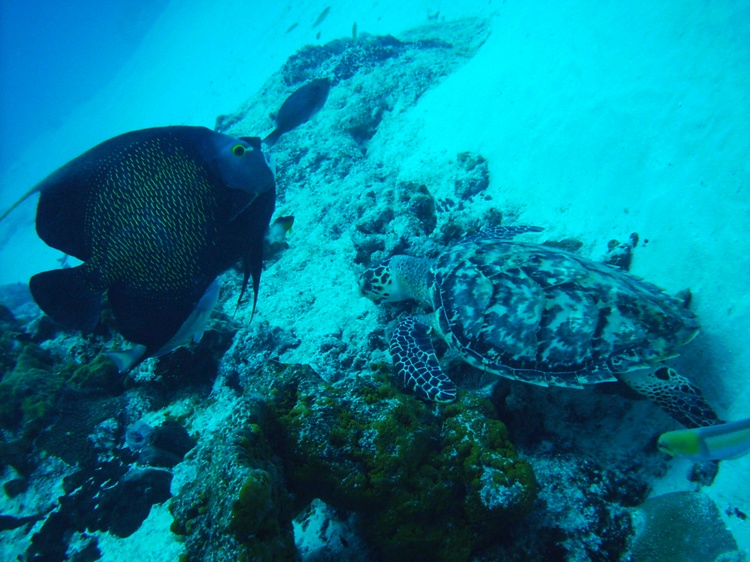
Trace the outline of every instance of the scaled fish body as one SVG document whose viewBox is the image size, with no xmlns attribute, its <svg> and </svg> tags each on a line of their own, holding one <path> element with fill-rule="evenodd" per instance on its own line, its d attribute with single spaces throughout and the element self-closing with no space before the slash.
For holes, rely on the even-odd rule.
<svg viewBox="0 0 750 562">
<path fill-rule="evenodd" d="M 47 244 L 84 262 L 81 266 L 44 272 L 31 277 L 30 288 L 34 299 L 48 316 L 67 327 L 89 332 L 98 322 L 105 292 L 123 337 L 146 348 L 143 358 L 158 352 L 177 334 L 218 274 L 243 259 L 245 275 L 243 293 L 251 275 L 256 300 L 262 264 L 264 238 L 275 204 L 275 175 L 262 151 L 259 138 L 235 138 L 200 127 L 164 127 L 130 132 L 105 141 L 57 170 L 28 193 L 40 192 L 36 221 L 37 233 Z"/>
<path fill-rule="evenodd" d="M 281 135 L 292 130 L 307 121 L 319 111 L 324 105 L 330 90 L 331 82 L 327 79 L 315 79 L 301 87 L 291 94 L 282 105 L 276 117 L 276 129 L 262 141 L 269 147 L 276 143 Z"/>
<path fill-rule="evenodd" d="M 673 456 L 686 458 L 695 461 L 724 460 L 735 459 L 750 453 L 750 417 L 737 421 L 705 427 L 667 432 L 661 435 L 658 440 L 657 445 L 660 450 Z"/>
</svg>

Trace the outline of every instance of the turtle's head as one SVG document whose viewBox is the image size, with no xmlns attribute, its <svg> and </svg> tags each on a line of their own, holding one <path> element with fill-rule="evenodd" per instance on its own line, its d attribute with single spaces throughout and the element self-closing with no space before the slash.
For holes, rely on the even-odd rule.
<svg viewBox="0 0 750 562">
<path fill-rule="evenodd" d="M 387 302 L 395 302 L 410 299 L 427 300 L 427 280 L 431 261 L 400 255 L 396 255 L 366 270 L 362 275 L 359 282 L 361 292 L 376 303 Z"/>
</svg>

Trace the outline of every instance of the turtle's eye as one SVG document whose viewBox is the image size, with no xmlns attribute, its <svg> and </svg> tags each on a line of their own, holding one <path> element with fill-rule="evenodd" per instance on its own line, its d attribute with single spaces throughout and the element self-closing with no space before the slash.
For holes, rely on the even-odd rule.
<svg viewBox="0 0 750 562">
<path fill-rule="evenodd" d="M 235 156 L 240 157 L 244 156 L 246 152 L 246 147 L 241 144 L 237 144 L 232 147 L 232 154 Z"/>
</svg>

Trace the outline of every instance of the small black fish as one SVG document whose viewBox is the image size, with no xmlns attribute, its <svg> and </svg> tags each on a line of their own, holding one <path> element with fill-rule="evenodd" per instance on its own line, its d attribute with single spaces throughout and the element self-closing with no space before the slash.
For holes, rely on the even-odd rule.
<svg viewBox="0 0 750 562">
<path fill-rule="evenodd" d="M 270 147 L 276 143 L 281 135 L 292 130 L 307 121 L 319 111 L 324 105 L 330 90 L 331 84 L 329 79 L 315 79 L 301 87 L 291 94 L 282 105 L 276 117 L 276 129 L 263 140 L 264 144 Z"/>
<path fill-rule="evenodd" d="M 323 10 L 315 21 L 312 25 L 312 28 L 315 28 L 321 24 L 326 18 L 330 12 L 332 7 L 328 6 Z"/>
<path fill-rule="evenodd" d="M 34 300 L 47 315 L 64 326 L 90 332 L 99 320 L 103 297 L 106 293 L 120 332 L 126 339 L 146 347 L 143 358 L 153 355 L 172 339 L 191 314 L 216 277 L 242 258 L 244 263 L 243 295 L 250 276 L 253 280 L 255 308 L 261 274 L 264 238 L 275 206 L 275 178 L 257 137 L 234 138 L 200 127 L 163 127 L 130 132 L 103 142 L 55 171 L 22 198 L 40 191 L 36 220 L 37 233 L 45 243 L 84 262 L 80 266 L 38 273 L 29 280 Z"/>
</svg>

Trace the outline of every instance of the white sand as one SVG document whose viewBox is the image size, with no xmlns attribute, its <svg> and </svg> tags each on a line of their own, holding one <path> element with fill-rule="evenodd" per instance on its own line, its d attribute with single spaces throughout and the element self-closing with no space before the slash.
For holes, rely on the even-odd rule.
<svg viewBox="0 0 750 562">
<path fill-rule="evenodd" d="M 430 92 L 397 125 L 384 128 L 371 141 L 369 157 L 400 162 L 400 179 L 425 182 L 459 151 L 477 151 L 490 160 L 491 192 L 499 207 L 520 209 L 522 223 L 543 225 L 549 238 L 575 237 L 586 243 L 582 252 L 595 258 L 603 254 L 608 240 L 637 232 L 645 243 L 636 250 L 632 271 L 674 292 L 690 286 L 704 331 L 686 350 L 681 369 L 696 380 L 727 420 L 750 416 L 750 290 L 750 245 L 746 233 L 750 220 L 750 38 L 750 3 L 573 1 L 539 2 L 406 2 L 391 0 L 337 3 L 319 28 L 310 27 L 329 2 L 252 3 L 236 0 L 219 3 L 195 0 L 173 2 L 130 63 L 93 101 L 79 108 L 54 135 L 39 140 L 1 180 L 0 207 L 5 208 L 33 183 L 85 149 L 117 133 L 148 126 L 180 124 L 213 126 L 216 116 L 236 110 L 296 49 L 307 43 L 348 36 L 355 20 L 360 32 L 395 33 L 426 22 L 429 15 L 451 18 L 471 14 L 495 14 L 491 38 L 471 61 Z M 373 322 L 374 307 L 357 295 L 352 272 L 337 290 L 320 291 L 318 283 L 291 269 L 271 266 L 264 276 L 262 315 L 269 320 L 290 317 L 288 328 L 302 334 L 321 320 L 301 317 L 299 305 L 287 297 L 318 298 L 308 314 L 325 311 L 328 330 L 357 338 L 357 317 Z M 0 231 L 0 244 L 10 229 L 20 229 L 0 251 L 0 284 L 26 278 L 34 272 L 54 266 L 53 253 L 33 238 L 33 204 L 26 204 Z M 735 506 L 750 514 L 750 457 L 723 463 L 715 484 L 706 490 L 722 511 Z M 300 235 L 300 224 L 284 265 L 304 262 L 319 247 L 331 248 L 312 225 Z M 657 486 L 655 492 L 689 488 L 682 463 L 674 463 L 674 469 Z M 733 517 L 728 521 L 741 547 L 750 550 L 750 524 Z M 447 196 L 448 186 L 429 185 L 435 196 Z M 332 265 L 344 259 L 332 254 Z M 297 29 L 284 33 L 296 21 Z"/>
</svg>

